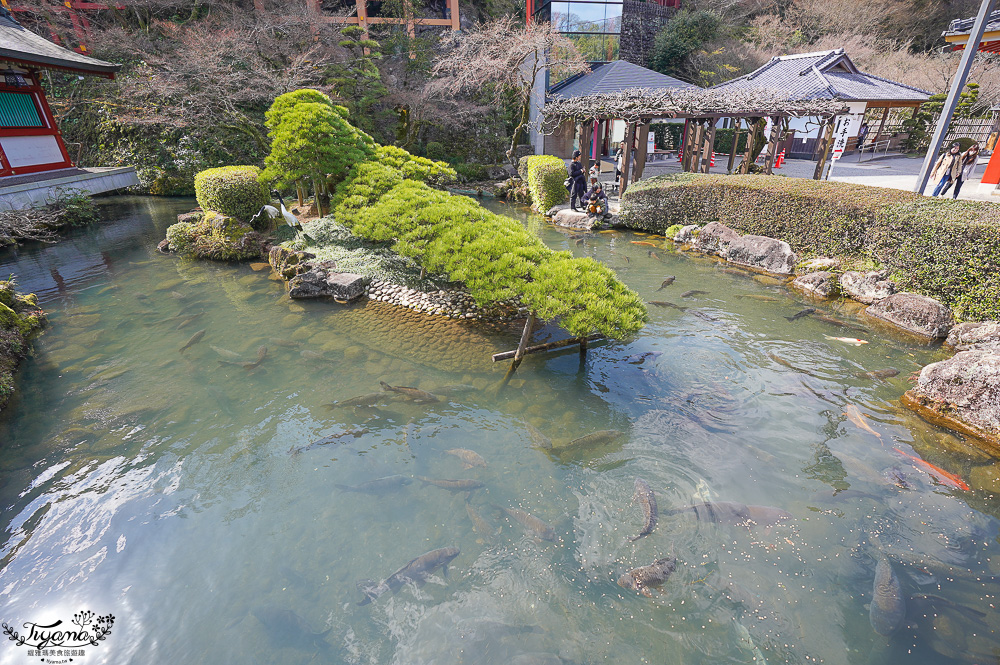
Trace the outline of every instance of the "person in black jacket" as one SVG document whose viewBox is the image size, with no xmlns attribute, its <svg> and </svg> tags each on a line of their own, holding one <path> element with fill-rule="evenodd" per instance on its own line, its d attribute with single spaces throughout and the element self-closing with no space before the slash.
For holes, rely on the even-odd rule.
<svg viewBox="0 0 1000 665">
<path fill-rule="evenodd" d="M 597 182 L 586 194 L 584 199 L 587 203 L 587 212 L 592 215 L 600 217 L 604 217 L 608 216 L 608 199 L 601 184 Z"/>
<path fill-rule="evenodd" d="M 577 199 L 579 198 L 582 205 L 586 188 L 586 175 L 583 170 L 580 160 L 581 156 L 580 150 L 574 150 L 569 171 L 571 203 L 571 209 L 577 211 Z"/>
</svg>

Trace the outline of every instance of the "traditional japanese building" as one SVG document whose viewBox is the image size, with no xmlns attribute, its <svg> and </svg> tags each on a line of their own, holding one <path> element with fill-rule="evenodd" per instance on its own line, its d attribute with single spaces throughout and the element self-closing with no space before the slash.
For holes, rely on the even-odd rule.
<svg viewBox="0 0 1000 665">
<path fill-rule="evenodd" d="M 63 140 L 41 85 L 41 74 L 45 70 L 73 73 L 82 76 L 99 76 L 113 78 L 120 66 L 83 55 L 61 47 L 31 32 L 19 24 L 7 9 L 0 8 L 0 143 L 0 207 L 26 207 L 50 199 L 54 188 L 74 189 L 88 193 L 99 193 L 138 184 L 133 167 L 109 169 L 80 169 L 75 167 L 73 157 Z"/>
<path fill-rule="evenodd" d="M 858 116 L 857 122 L 852 123 L 847 152 L 856 149 L 858 133 L 863 124 L 868 124 L 869 131 L 865 139 L 866 145 L 883 145 L 888 149 L 893 141 L 899 143 L 905 138 L 900 126 L 903 119 L 914 113 L 932 94 L 914 87 L 862 72 L 850 59 L 843 49 L 778 56 L 755 71 L 715 86 L 713 90 L 735 91 L 747 90 L 780 92 L 795 99 L 829 99 L 846 102 L 852 115 Z M 792 120 L 790 128 L 795 134 L 789 145 L 789 157 L 814 158 L 820 150 L 822 124 L 813 118 L 800 118 Z"/>
</svg>

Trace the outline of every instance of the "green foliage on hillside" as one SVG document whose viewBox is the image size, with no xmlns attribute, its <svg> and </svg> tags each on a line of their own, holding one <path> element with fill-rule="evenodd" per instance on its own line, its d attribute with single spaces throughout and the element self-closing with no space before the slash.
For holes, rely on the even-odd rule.
<svg viewBox="0 0 1000 665">
<path fill-rule="evenodd" d="M 895 282 L 905 289 L 931 296 L 953 308 L 959 317 L 970 320 L 1000 319 L 1000 203 L 929 198 L 910 192 L 854 184 L 776 177 L 681 174 L 651 178 L 631 186 L 623 198 L 620 221 L 628 227 L 660 232 L 675 224 L 699 223 L 716 220 L 740 232 L 774 237 L 788 242 L 795 251 L 809 255 L 833 255 L 870 263 L 890 269 Z"/>
<path fill-rule="evenodd" d="M 673 76 L 683 76 L 690 56 L 709 42 L 717 38 L 722 30 L 723 22 L 719 15 L 710 11 L 691 11 L 683 8 L 669 22 L 656 36 L 649 64 L 650 68 L 661 73 Z"/>
</svg>

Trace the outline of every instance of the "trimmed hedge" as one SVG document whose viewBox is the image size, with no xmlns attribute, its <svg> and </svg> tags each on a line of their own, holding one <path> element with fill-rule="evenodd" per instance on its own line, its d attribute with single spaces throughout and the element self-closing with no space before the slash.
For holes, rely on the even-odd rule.
<svg viewBox="0 0 1000 665">
<path fill-rule="evenodd" d="M 569 174 L 564 161 L 558 157 L 547 155 L 533 155 L 521 159 L 526 166 L 526 179 L 534 206 L 541 212 L 547 212 L 551 207 L 568 201 L 568 191 L 563 184 Z"/>
<path fill-rule="evenodd" d="M 616 278 L 613 270 L 591 259 L 573 258 L 569 252 L 553 252 L 515 220 L 489 212 L 471 198 L 451 195 L 415 180 L 405 178 L 396 170 L 371 161 L 353 168 L 351 178 L 338 188 L 335 217 L 357 235 L 373 241 L 391 243 L 392 251 L 415 259 L 430 272 L 447 274 L 449 279 L 464 282 L 479 305 L 517 299 L 544 319 L 556 321 L 574 335 L 586 335 L 596 330 L 610 337 L 623 338 L 639 330 L 649 316 L 641 299 Z"/>
<path fill-rule="evenodd" d="M 270 202 L 270 194 L 265 186 L 259 182 L 260 169 L 254 166 L 225 166 L 204 170 L 195 175 L 194 181 L 197 203 L 206 211 L 216 211 L 222 214 L 245 222 L 260 210 L 262 206 Z"/>
<path fill-rule="evenodd" d="M 954 309 L 957 317 L 968 320 L 1000 319 L 1000 203 L 927 198 L 912 192 L 845 183 L 762 176 L 677 174 L 652 178 L 631 186 L 623 198 L 619 221 L 628 227 L 663 233 L 671 225 L 719 221 L 738 231 L 782 239 L 804 255 L 833 255 L 872 263 L 889 269 L 899 287 L 936 298 Z"/>
</svg>

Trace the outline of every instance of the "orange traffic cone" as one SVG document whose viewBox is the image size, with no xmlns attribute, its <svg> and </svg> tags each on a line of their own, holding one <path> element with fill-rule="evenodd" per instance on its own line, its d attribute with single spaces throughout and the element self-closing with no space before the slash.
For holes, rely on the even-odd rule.
<svg viewBox="0 0 1000 665">
<path fill-rule="evenodd" d="M 783 149 L 778 155 L 776 159 L 776 163 L 774 168 L 781 168 L 785 160 L 785 150 Z"/>
<path fill-rule="evenodd" d="M 714 167 L 716 166 L 716 162 L 715 157 L 716 159 L 716 153 L 713 151 L 711 154 L 710 163 L 710 167 Z"/>
</svg>

